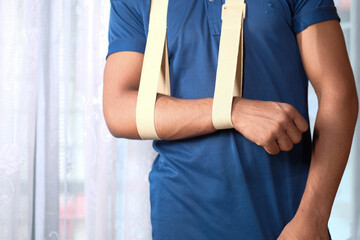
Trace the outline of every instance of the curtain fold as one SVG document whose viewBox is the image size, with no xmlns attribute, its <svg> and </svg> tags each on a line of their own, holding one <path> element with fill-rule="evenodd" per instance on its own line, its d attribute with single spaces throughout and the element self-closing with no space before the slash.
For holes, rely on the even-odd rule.
<svg viewBox="0 0 360 240">
<path fill-rule="evenodd" d="M 39 33 L 38 28 L 34 27 L 39 23 L 39 6 L 37 1 L 32 1 L 31 6 L 31 11 L 24 11 L 30 5 L 22 1 L 0 1 L 0 52 L 1 56 L 0 63 L 0 153 L 0 239 L 26 239 L 30 236 L 32 223 L 33 189 L 35 142 L 36 84 L 39 66 L 38 46 L 34 43 L 38 39 Z"/>
<path fill-rule="evenodd" d="M 102 113 L 103 73 L 108 43 L 107 36 L 110 6 L 110 2 L 106 0 L 96 1 L 77 0 L 49 1 L 44 0 L 10 1 L 0 0 L 0 107 L 1 111 L 0 132 L 0 239 L 9 240 L 22 239 L 97 239 L 151 239 L 149 200 L 147 176 L 156 153 L 151 146 L 152 141 L 131 140 L 114 138 L 108 130 Z"/>
</svg>

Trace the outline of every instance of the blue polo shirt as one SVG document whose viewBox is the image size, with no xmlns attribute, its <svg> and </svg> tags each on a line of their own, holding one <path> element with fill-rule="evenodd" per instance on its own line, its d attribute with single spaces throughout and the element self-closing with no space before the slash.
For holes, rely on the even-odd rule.
<svg viewBox="0 0 360 240">
<path fill-rule="evenodd" d="M 270 155 L 261 147 L 250 141 L 234 129 L 222 129 L 210 134 L 178 140 L 153 140 L 153 147 L 158 152 L 149 174 L 152 234 L 154 240 L 269 240 L 277 238 L 287 223 L 292 219 L 299 205 L 306 183 L 311 157 L 311 141 L 310 130 L 304 133 L 301 143 L 295 144 L 291 151 Z M 297 42 L 296 35 L 314 23 L 334 19 L 341 21 L 332 0 L 248 0 L 244 28 L 244 74 L 243 97 L 249 99 L 284 102 L 293 105 L 309 123 L 307 97 L 308 81 L 302 62 Z M 167 35 L 172 97 L 191 99 L 213 97 L 214 92 L 221 27 L 221 9 L 226 0 L 170 0 L 168 10 Z M 150 0 L 111 0 L 108 55 L 120 51 L 134 51 L 144 54 L 149 21 Z"/>
</svg>

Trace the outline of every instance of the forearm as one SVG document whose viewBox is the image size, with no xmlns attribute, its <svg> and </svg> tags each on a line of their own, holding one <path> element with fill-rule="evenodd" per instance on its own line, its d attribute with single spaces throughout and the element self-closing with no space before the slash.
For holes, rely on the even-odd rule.
<svg viewBox="0 0 360 240">
<path fill-rule="evenodd" d="M 313 220 L 319 221 L 323 224 L 327 224 L 329 219 L 333 202 L 341 179 L 346 165 L 350 150 L 358 111 L 357 98 L 356 93 L 349 96 L 336 97 L 336 94 L 328 94 L 328 96 L 322 96 L 319 100 L 319 107 L 314 129 L 313 148 L 309 173 L 305 190 L 298 210 L 297 215 L 302 215 Z"/>
<path fill-rule="evenodd" d="M 168 140 L 172 140 L 185 138 L 212 133 L 215 131 L 211 120 L 212 102 L 212 98 L 188 99 L 182 99 L 160 94 L 158 94 L 155 106 L 155 128 L 158 135 L 161 139 Z M 112 116 L 112 134 L 117 137 L 132 139 L 141 139 L 138 133 L 136 125 L 136 105 L 138 90 L 132 90 L 130 91 L 122 92 L 119 98 L 113 102 L 113 106 L 122 106 L 114 110 Z"/>
<path fill-rule="evenodd" d="M 155 108 L 155 124 L 156 130 L 160 138 L 171 140 L 192 137 L 211 133 L 216 131 L 212 123 L 212 104 L 213 98 L 186 99 L 182 99 L 159 94 L 158 95 Z"/>
</svg>

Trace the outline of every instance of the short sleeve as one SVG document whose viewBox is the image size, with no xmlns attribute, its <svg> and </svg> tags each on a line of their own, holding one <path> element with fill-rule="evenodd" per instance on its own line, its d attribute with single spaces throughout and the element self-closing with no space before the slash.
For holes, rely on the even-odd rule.
<svg viewBox="0 0 360 240">
<path fill-rule="evenodd" d="M 334 4 L 333 0 L 293 0 L 295 1 L 293 21 L 293 29 L 296 34 L 307 28 L 309 26 L 316 23 L 323 21 L 337 19 L 340 23 L 340 18 L 338 15 L 337 10 Z"/>
<path fill-rule="evenodd" d="M 144 53 L 145 51 L 146 39 L 142 17 L 137 4 L 138 2 L 134 0 L 111 0 L 110 11 L 109 25 L 108 40 L 108 52 L 106 56 L 106 60 L 110 54 L 121 51 L 134 51 Z"/>
</svg>

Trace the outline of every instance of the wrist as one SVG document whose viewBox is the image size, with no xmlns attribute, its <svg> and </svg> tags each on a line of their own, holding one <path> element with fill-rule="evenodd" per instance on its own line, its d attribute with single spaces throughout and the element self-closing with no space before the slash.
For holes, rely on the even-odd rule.
<svg viewBox="0 0 360 240">
<path fill-rule="evenodd" d="M 242 97 L 233 97 L 232 107 L 231 112 L 231 120 L 232 124 L 234 127 L 235 129 L 235 123 L 237 116 L 239 107 L 238 106 L 243 99 Z"/>
<path fill-rule="evenodd" d="M 235 128 L 234 121 L 235 116 L 234 118 L 235 106 L 237 101 L 237 97 L 233 97 L 232 103 L 231 114 L 231 121 L 233 128 Z"/>
<path fill-rule="evenodd" d="M 296 214 L 298 218 L 306 219 L 311 222 L 317 226 L 327 226 L 329 219 L 331 211 L 331 206 L 329 207 L 327 203 L 313 193 L 309 193 L 309 191 L 305 191 Z"/>
</svg>

